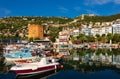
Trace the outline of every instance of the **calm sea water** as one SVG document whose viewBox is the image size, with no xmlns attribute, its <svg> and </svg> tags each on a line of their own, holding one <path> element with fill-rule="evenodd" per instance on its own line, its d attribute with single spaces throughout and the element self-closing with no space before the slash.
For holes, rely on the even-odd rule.
<svg viewBox="0 0 120 79">
<path fill-rule="evenodd" d="M 120 79 L 120 72 L 112 70 L 106 69 L 105 70 L 94 72 L 87 73 L 83 73 L 79 71 L 75 70 L 63 70 L 56 73 L 52 73 L 48 75 L 47 73 L 48 77 L 47 78 L 45 73 L 44 76 L 41 77 L 41 74 L 30 78 L 21 78 L 24 79 Z M 0 79 L 15 79 L 15 74 L 11 73 L 6 73 L 8 74 L 0 74 Z"/>
<path fill-rule="evenodd" d="M 56 74 L 49 77 L 46 79 L 120 79 L 120 74 L 116 72 L 113 70 L 108 70 L 100 71 L 89 73 L 84 73 L 74 70 L 64 70 L 66 71 L 61 71 Z"/>
<path fill-rule="evenodd" d="M 0 79 L 15 79 L 16 75 L 17 74 L 11 73 L 0 73 Z"/>
<path fill-rule="evenodd" d="M 64 66 L 64 68 L 56 72 L 55 71 L 51 71 L 46 73 L 41 74 L 28 78 L 21 78 L 24 79 L 120 79 L 120 66 L 117 64 L 120 63 L 120 50 L 116 50 L 116 49 L 111 51 L 104 49 L 106 50 L 80 50 L 76 52 L 77 54 L 76 56 L 76 54 L 71 57 L 76 57 L 78 56 L 79 58 L 79 60 L 70 59 L 68 58 L 69 59 L 64 59 L 62 62 L 62 63 Z M 0 79 L 15 79 L 16 74 L 12 73 L 3 73 L 5 74 L 0 74 Z M 77 55 L 79 54 L 79 56 Z"/>
</svg>

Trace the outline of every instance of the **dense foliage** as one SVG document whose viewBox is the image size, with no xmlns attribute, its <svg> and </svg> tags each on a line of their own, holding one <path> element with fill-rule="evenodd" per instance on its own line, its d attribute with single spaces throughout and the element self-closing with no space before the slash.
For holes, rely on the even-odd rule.
<svg viewBox="0 0 120 79">
<path fill-rule="evenodd" d="M 89 16 L 85 15 L 83 20 L 80 19 L 82 17 L 80 16 L 75 18 L 79 19 L 79 21 L 80 22 L 88 22 L 86 23 L 93 22 L 111 22 L 117 19 L 120 19 L 120 14 L 115 14 L 117 15 L 105 16 Z"/>
<path fill-rule="evenodd" d="M 44 26 L 45 36 L 48 36 L 48 34 L 51 38 L 51 40 L 55 41 L 55 39 L 58 35 L 59 31 L 61 31 L 63 27 L 63 26 L 67 28 L 77 28 L 81 29 L 83 27 L 80 25 L 85 24 L 89 24 L 91 22 L 95 23 L 96 22 L 110 22 L 120 18 L 120 14 L 115 14 L 117 15 L 105 16 L 91 16 L 85 15 L 83 20 L 82 18 L 81 20 L 81 16 L 74 18 L 58 17 L 53 17 L 55 16 L 50 17 L 34 16 L 15 16 L 5 17 L 0 19 L 0 38 L 4 39 L 11 38 L 19 38 L 26 39 L 27 37 L 27 28 L 28 24 L 39 24 Z M 91 37 L 86 37 L 80 36 L 77 38 L 81 37 L 83 37 L 79 39 L 83 41 L 82 42 L 86 41 L 87 42 L 91 42 L 95 41 L 94 37 L 90 36 Z M 117 41 L 114 41 L 115 42 L 120 41 L 118 40 L 120 39 L 116 40 L 116 37 L 118 37 L 118 36 L 114 36 L 112 39 Z M 21 38 L 19 35 L 20 33 L 24 34 Z M 96 40 L 100 41 L 101 40 L 98 36 L 99 39 Z M 91 38 L 90 40 L 86 40 L 89 38 Z M 77 20 L 75 23 L 74 20 L 75 20 L 77 19 Z M 107 42 L 107 40 L 105 41 L 103 42 Z M 107 39 L 109 40 L 110 38 Z M 103 38 L 105 37 L 101 37 Z M 105 39 L 102 39 L 103 40 Z"/>
</svg>

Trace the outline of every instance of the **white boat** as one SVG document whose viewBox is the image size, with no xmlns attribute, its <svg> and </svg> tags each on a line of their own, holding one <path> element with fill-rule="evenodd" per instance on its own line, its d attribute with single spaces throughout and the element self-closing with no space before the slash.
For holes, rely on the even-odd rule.
<svg viewBox="0 0 120 79">
<path fill-rule="evenodd" d="M 28 76 L 26 77 L 31 76 L 45 72 L 57 69 L 59 66 L 60 68 L 60 64 L 59 63 L 54 61 L 54 59 L 52 59 L 52 62 L 50 62 L 45 58 L 47 57 L 42 57 L 44 58 L 41 58 L 39 62 L 37 61 L 38 62 L 33 62 L 20 64 L 16 64 L 16 65 L 11 67 L 10 70 L 10 72 L 15 72 L 16 73 L 18 77 L 25 77 Z"/>
<path fill-rule="evenodd" d="M 6 59 L 7 62 L 21 62 L 32 59 L 36 59 L 36 56 L 32 55 L 32 53 L 28 52 L 16 51 L 18 52 L 9 53 L 5 55 L 4 55 Z"/>
<path fill-rule="evenodd" d="M 20 62 L 24 61 L 28 59 L 35 59 L 37 55 L 43 55 L 44 54 L 48 56 L 51 56 L 53 54 L 49 51 L 44 51 L 40 48 L 33 48 L 37 46 L 38 45 L 30 46 L 32 47 L 28 46 L 24 45 L 26 46 L 22 45 L 24 46 L 15 45 L 18 49 L 14 50 L 12 49 L 8 49 L 8 47 L 14 48 L 12 47 L 13 45 L 8 45 L 5 49 L 4 56 L 8 62 L 11 61 L 9 62 L 13 61 L 12 62 L 16 61 L 20 61 Z M 39 54 L 36 52 L 39 51 Z"/>
</svg>

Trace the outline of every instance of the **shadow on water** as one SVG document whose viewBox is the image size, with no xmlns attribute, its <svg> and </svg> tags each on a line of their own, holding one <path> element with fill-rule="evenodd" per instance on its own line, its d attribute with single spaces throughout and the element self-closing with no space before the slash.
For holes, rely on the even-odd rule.
<svg viewBox="0 0 120 79">
<path fill-rule="evenodd" d="M 19 76 L 16 78 L 14 79 L 47 79 L 47 77 L 52 76 L 52 75 L 58 73 L 54 70 L 52 70 L 47 72 L 46 72 L 34 75 L 34 76 L 29 75 L 27 76 Z"/>
<path fill-rule="evenodd" d="M 47 77 L 51 76 L 57 73 L 55 70 L 51 70 L 51 71 L 46 72 L 34 75 L 35 76 L 31 75 L 33 76 L 29 75 L 25 76 L 16 76 L 16 74 L 12 72 L 4 73 L 0 73 L 0 79 L 47 79 Z"/>
</svg>

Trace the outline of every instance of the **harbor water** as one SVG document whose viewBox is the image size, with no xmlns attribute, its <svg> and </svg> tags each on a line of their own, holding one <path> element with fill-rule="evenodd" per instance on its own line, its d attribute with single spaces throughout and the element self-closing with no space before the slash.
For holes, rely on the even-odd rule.
<svg viewBox="0 0 120 79">
<path fill-rule="evenodd" d="M 31 77 L 23 78 L 21 79 L 120 79 L 120 50 L 118 49 L 111 49 L 113 50 L 106 49 L 90 50 L 80 49 L 76 51 L 73 52 L 76 52 L 72 55 L 68 57 L 63 57 L 63 59 L 61 63 L 61 64 L 65 66 L 61 69 L 57 71 L 55 71 L 55 70 L 40 74 Z M 19 79 L 17 78 L 15 73 L 5 72 L 0 72 L 0 79 Z"/>
</svg>

